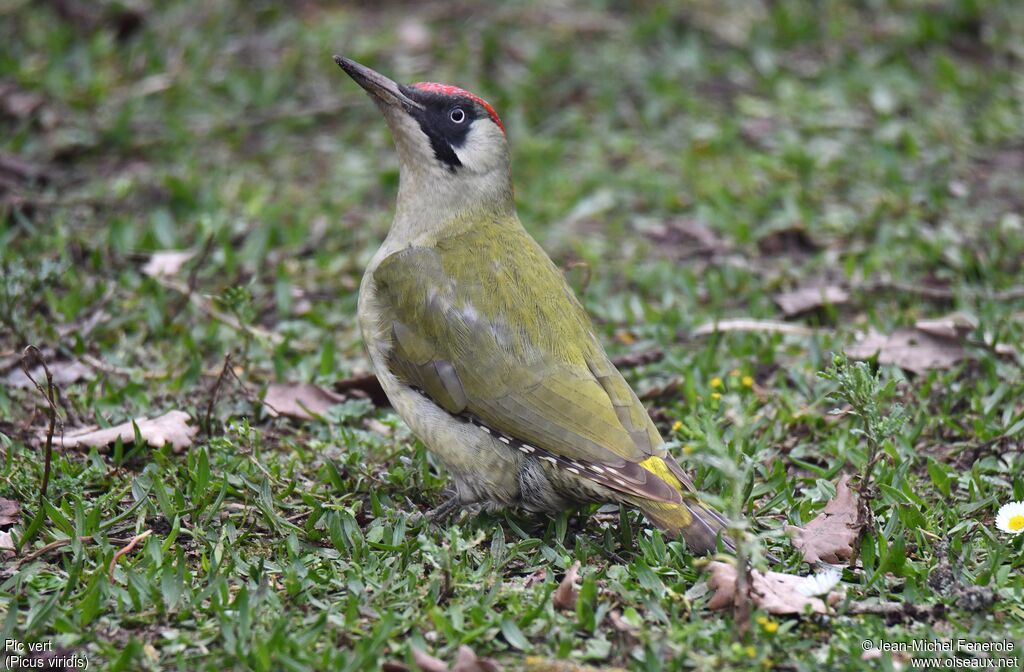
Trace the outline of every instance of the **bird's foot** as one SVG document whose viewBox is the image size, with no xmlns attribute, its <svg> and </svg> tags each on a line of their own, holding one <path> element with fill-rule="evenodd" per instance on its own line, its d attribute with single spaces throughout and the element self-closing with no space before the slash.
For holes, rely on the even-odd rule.
<svg viewBox="0 0 1024 672">
<path fill-rule="evenodd" d="M 454 517 L 459 520 L 468 517 L 474 517 L 488 509 L 486 503 L 480 502 L 463 502 L 456 493 L 449 492 L 448 496 L 443 503 L 423 514 L 416 514 L 413 518 L 414 524 L 424 521 L 433 526 L 440 526 Z"/>
<path fill-rule="evenodd" d="M 438 506 L 424 513 L 416 513 L 410 517 L 412 523 L 417 525 L 425 521 L 428 525 L 437 526 L 445 522 L 454 512 L 458 507 L 460 502 L 457 494 L 449 490 L 446 498 L 444 502 Z"/>
<path fill-rule="evenodd" d="M 457 494 L 451 493 L 443 503 L 433 509 L 429 510 L 425 515 L 426 520 L 434 525 L 440 525 L 447 521 L 457 510 L 461 502 Z"/>
</svg>

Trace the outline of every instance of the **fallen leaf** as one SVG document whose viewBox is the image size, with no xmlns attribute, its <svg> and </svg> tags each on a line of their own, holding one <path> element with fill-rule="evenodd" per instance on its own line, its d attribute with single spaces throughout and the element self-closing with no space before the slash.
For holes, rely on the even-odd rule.
<svg viewBox="0 0 1024 672">
<path fill-rule="evenodd" d="M 7 559 L 15 555 L 16 550 L 11 533 L 8 531 L 4 531 L 0 530 L 0 559 Z"/>
<path fill-rule="evenodd" d="M 613 609 L 608 613 L 608 617 L 614 629 L 621 634 L 623 640 L 626 646 L 630 648 L 639 644 L 639 637 L 640 629 L 626 621 L 623 617 L 620 611 Z"/>
<path fill-rule="evenodd" d="M 820 333 L 827 333 L 827 330 L 817 330 L 806 326 L 771 320 L 762 320 L 750 318 L 737 318 L 716 321 L 707 323 L 696 328 L 692 333 L 693 338 L 711 335 L 716 333 L 731 332 L 780 333 L 789 335 L 808 336 Z"/>
<path fill-rule="evenodd" d="M 188 425 L 189 415 L 183 411 L 173 410 L 153 419 L 142 417 L 134 420 L 144 441 L 151 446 L 159 448 L 169 443 L 177 453 L 190 446 L 198 428 Z M 91 427 L 80 428 L 68 431 L 61 437 L 55 435 L 54 440 L 64 448 L 73 448 L 82 446 L 93 447 L 104 447 L 114 443 L 119 437 L 124 444 L 132 444 L 136 438 L 132 420 L 116 426 L 102 429 Z M 36 440 L 41 445 L 45 440 L 45 432 L 37 433 Z"/>
<path fill-rule="evenodd" d="M 141 270 L 143 274 L 152 277 L 166 277 L 176 275 L 195 254 L 191 251 L 169 250 L 154 252 Z"/>
<path fill-rule="evenodd" d="M 609 613 L 609 618 L 613 626 L 618 632 L 631 633 L 635 634 L 639 631 L 638 628 L 627 622 L 622 616 L 621 612 L 613 609 Z"/>
<path fill-rule="evenodd" d="M 390 402 L 379 381 L 374 374 L 361 372 L 355 374 L 351 377 L 335 382 L 332 386 L 333 391 L 347 396 L 368 398 L 378 407 L 388 407 Z"/>
<path fill-rule="evenodd" d="M 413 646 L 412 649 L 412 655 L 415 663 L 422 672 L 448 672 L 448 665 L 441 660 Z"/>
<path fill-rule="evenodd" d="M 569 569 L 555 591 L 553 597 L 553 605 L 556 609 L 566 611 L 575 611 L 578 598 L 578 593 L 575 584 L 581 564 L 578 560 Z"/>
<path fill-rule="evenodd" d="M 526 672 L 625 672 L 624 668 L 616 667 L 609 667 L 597 668 L 565 660 L 546 658 L 538 656 L 528 656 L 525 661 L 525 668 Z"/>
<path fill-rule="evenodd" d="M 813 239 L 802 224 L 798 223 L 785 228 L 777 228 L 764 235 L 756 242 L 761 253 L 766 256 L 787 255 L 804 255 L 813 253 L 824 247 Z"/>
<path fill-rule="evenodd" d="M 819 286 L 806 287 L 782 293 L 775 295 L 774 300 L 787 317 L 792 317 L 829 305 L 833 306 L 844 304 L 850 299 L 847 291 L 840 287 L 831 285 Z"/>
<path fill-rule="evenodd" d="M 959 340 L 937 336 L 917 328 L 902 327 L 887 335 L 872 329 L 856 343 L 846 348 L 845 352 L 852 359 L 868 359 L 877 355 L 879 364 L 892 364 L 911 372 L 923 374 L 932 369 L 949 369 L 967 357 L 966 353 Z"/>
<path fill-rule="evenodd" d="M 807 608 L 816 613 L 826 613 L 826 602 L 819 598 L 803 594 L 800 589 L 805 586 L 805 577 L 770 571 L 764 574 L 758 570 L 752 570 L 751 597 L 755 605 L 771 614 L 802 614 Z M 708 587 L 715 591 L 707 606 L 715 610 L 733 606 L 736 596 L 737 569 L 731 564 L 719 561 L 711 561 L 707 567 L 711 574 L 708 580 Z M 827 603 L 832 606 L 842 599 L 842 593 L 833 590 L 826 597 Z"/>
<path fill-rule="evenodd" d="M 391 427 L 376 419 L 371 417 L 364 420 L 364 425 L 367 430 L 378 434 L 385 437 L 390 437 L 392 433 L 392 427 Z"/>
<path fill-rule="evenodd" d="M 919 320 L 914 323 L 916 328 L 930 335 L 947 339 L 961 339 L 965 337 L 978 326 L 975 318 L 967 314 L 958 312 L 940 318 Z"/>
<path fill-rule="evenodd" d="M 21 510 L 20 503 L 14 500 L 0 498 L 0 527 L 8 527 L 17 524 L 21 518 Z"/>
<path fill-rule="evenodd" d="M 15 119 L 26 119 L 45 103 L 45 97 L 37 92 L 24 90 L 12 81 L 7 80 L 0 83 L 0 112 Z"/>
<path fill-rule="evenodd" d="M 459 649 L 458 655 L 455 663 L 450 670 L 453 672 L 500 672 L 503 668 L 492 659 L 488 658 L 479 658 L 471 648 L 463 644 Z"/>
<path fill-rule="evenodd" d="M 684 259 L 696 256 L 723 254 L 731 249 L 731 244 L 706 225 L 698 220 L 686 218 L 678 218 L 665 221 L 638 221 L 633 225 L 657 245 L 656 253 L 678 259 Z"/>
<path fill-rule="evenodd" d="M 67 385 L 95 378 L 93 369 L 77 360 L 55 361 L 48 364 L 52 375 L 54 384 L 60 386 Z M 21 388 L 33 388 L 33 384 L 20 367 L 9 372 L 4 382 L 7 386 Z M 46 389 L 45 369 L 41 365 L 33 368 L 30 372 L 33 379 Z"/>
<path fill-rule="evenodd" d="M 524 582 L 524 587 L 528 587 L 541 584 L 545 581 L 547 574 L 547 570 L 544 566 L 527 576 Z"/>
<path fill-rule="evenodd" d="M 843 563 L 849 561 L 853 554 L 859 531 L 857 524 L 858 502 L 856 494 L 849 487 L 849 476 L 843 476 L 836 485 L 836 494 L 818 515 L 803 527 L 789 525 L 785 526 L 785 532 L 794 534 L 793 543 L 802 553 L 805 561 L 812 565 L 820 560 L 829 563 Z"/>
<path fill-rule="evenodd" d="M 399 661 L 388 660 L 383 662 L 381 668 L 383 672 L 410 672 L 411 668 L 407 665 Z"/>
<path fill-rule="evenodd" d="M 301 420 L 312 420 L 319 416 L 323 416 L 331 407 L 343 402 L 346 398 L 341 395 L 314 384 L 306 383 L 275 383 L 269 385 L 263 401 L 268 410 L 268 414 L 274 417 L 281 415 Z"/>
<path fill-rule="evenodd" d="M 441 660 L 415 647 L 412 648 L 413 659 L 422 672 L 462 672 L 501 672 L 503 668 L 495 661 L 489 658 L 480 658 L 469 646 L 463 645 L 459 649 L 455 664 L 450 668 Z"/>
</svg>

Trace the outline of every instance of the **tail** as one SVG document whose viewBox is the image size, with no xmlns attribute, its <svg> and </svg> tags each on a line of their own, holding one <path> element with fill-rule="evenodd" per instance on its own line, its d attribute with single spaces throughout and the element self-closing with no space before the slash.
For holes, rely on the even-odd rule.
<svg viewBox="0 0 1024 672">
<path fill-rule="evenodd" d="M 726 533 L 727 523 L 723 516 L 716 510 L 700 502 L 690 499 L 680 504 L 647 500 L 634 500 L 634 504 L 642 511 L 651 522 L 673 537 L 682 537 L 691 553 L 704 555 L 716 552 L 720 538 L 724 549 L 731 552 L 735 551 L 734 541 Z"/>
<path fill-rule="evenodd" d="M 735 552 L 735 541 L 726 534 L 727 522 L 723 516 L 713 508 L 695 499 L 694 495 L 695 489 L 690 479 L 672 457 L 653 456 L 640 463 L 642 467 L 670 485 L 679 493 L 682 499 L 682 503 L 637 498 L 629 500 L 636 506 L 658 527 L 673 537 L 682 537 L 690 551 L 696 554 L 709 554 L 717 551 L 719 538 L 724 549 L 730 552 Z"/>
</svg>

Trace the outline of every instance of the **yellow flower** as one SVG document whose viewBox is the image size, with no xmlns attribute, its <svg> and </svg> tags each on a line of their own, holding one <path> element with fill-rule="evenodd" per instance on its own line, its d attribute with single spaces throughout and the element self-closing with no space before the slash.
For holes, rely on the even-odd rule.
<svg viewBox="0 0 1024 672">
<path fill-rule="evenodd" d="M 746 655 L 750 658 L 755 658 L 757 654 L 756 648 L 752 645 L 748 645 L 745 649 Z"/>
<path fill-rule="evenodd" d="M 712 400 L 720 400 L 722 396 L 721 393 L 716 392 L 712 392 L 710 396 Z"/>
<path fill-rule="evenodd" d="M 996 527 L 1002 531 L 1015 535 L 1024 532 L 1024 501 L 1018 501 L 1005 504 L 999 509 L 996 518 Z"/>
<path fill-rule="evenodd" d="M 723 382 L 721 378 L 716 376 L 710 380 L 710 386 L 713 388 L 720 388 L 723 386 Z"/>
<path fill-rule="evenodd" d="M 754 381 L 751 376 L 747 375 L 741 379 L 741 383 L 744 387 L 749 388 L 753 388 Z"/>
<path fill-rule="evenodd" d="M 672 428 L 671 428 L 673 432 L 677 432 L 682 429 L 683 425 L 683 423 L 682 422 L 677 420 L 673 423 Z"/>
<path fill-rule="evenodd" d="M 758 621 L 762 627 L 765 632 L 769 634 L 773 634 L 777 631 L 779 627 L 779 623 L 775 621 L 763 617 L 758 619 Z"/>
<path fill-rule="evenodd" d="M 695 447 L 691 444 L 687 444 L 683 446 L 683 453 L 687 455 L 691 454 L 695 451 Z"/>
</svg>

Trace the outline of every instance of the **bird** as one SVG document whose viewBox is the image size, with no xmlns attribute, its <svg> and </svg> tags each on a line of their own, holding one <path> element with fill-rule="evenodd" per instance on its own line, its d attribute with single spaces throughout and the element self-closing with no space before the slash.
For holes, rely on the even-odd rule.
<svg viewBox="0 0 1024 672">
<path fill-rule="evenodd" d="M 443 463 L 451 479 L 450 497 L 428 514 L 437 523 L 456 512 L 493 513 L 510 507 L 539 514 L 566 511 L 587 503 L 620 503 L 637 508 L 655 525 L 699 555 L 735 548 L 724 516 L 698 498 L 691 479 L 672 456 L 641 401 L 610 360 L 587 313 L 559 269 L 519 221 L 514 200 L 509 140 L 495 108 L 477 95 L 456 86 L 425 81 L 403 85 L 347 57 L 333 59 L 374 101 L 390 129 L 401 165 L 394 218 L 386 237 L 366 268 L 359 288 L 357 319 L 372 367 L 394 409 L 431 453 Z"/>
</svg>

